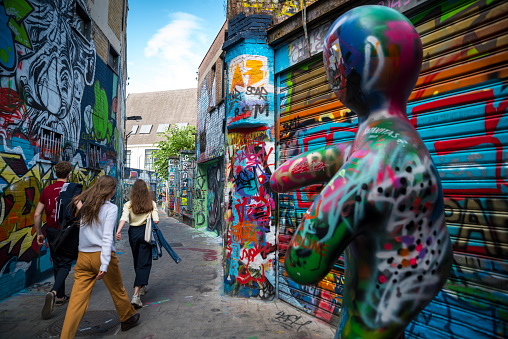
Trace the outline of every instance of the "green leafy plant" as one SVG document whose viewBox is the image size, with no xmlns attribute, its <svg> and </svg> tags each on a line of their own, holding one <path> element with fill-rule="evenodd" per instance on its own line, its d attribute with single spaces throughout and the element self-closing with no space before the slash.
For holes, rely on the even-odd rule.
<svg viewBox="0 0 508 339">
<path fill-rule="evenodd" d="M 195 150 L 195 142 L 196 126 L 190 126 L 180 127 L 174 126 L 162 132 L 162 136 L 166 139 L 153 144 L 159 149 L 150 154 L 153 161 L 153 168 L 156 172 L 159 178 L 167 179 L 169 174 L 168 165 L 169 156 L 179 156 L 180 150 Z"/>
</svg>

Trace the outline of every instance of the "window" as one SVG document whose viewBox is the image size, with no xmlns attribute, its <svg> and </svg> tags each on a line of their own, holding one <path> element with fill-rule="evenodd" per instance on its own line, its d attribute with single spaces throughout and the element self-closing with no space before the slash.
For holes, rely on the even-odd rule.
<svg viewBox="0 0 508 339">
<path fill-rule="evenodd" d="M 152 154 L 158 150 L 156 149 L 146 149 L 145 152 L 145 170 L 151 170 L 155 159 L 152 159 Z"/>
<path fill-rule="evenodd" d="M 90 144 L 89 147 L 89 167 L 94 168 L 100 168 L 100 162 L 102 157 L 101 150 L 100 146 L 92 144 Z"/>
<path fill-rule="evenodd" d="M 157 129 L 157 133 L 162 133 L 169 127 L 170 127 L 171 124 L 167 123 L 168 124 L 159 124 Z"/>
<path fill-rule="evenodd" d="M 88 15 L 86 11 L 77 0 L 76 3 L 75 12 L 73 26 L 85 39 L 89 41 L 91 38 L 91 19 Z"/>
<path fill-rule="evenodd" d="M 189 125 L 189 123 L 176 123 L 175 125 L 179 128 L 185 127 Z"/>
<path fill-rule="evenodd" d="M 138 125 L 133 125 L 131 130 L 131 134 L 136 134 L 136 133 L 138 129 Z"/>
<path fill-rule="evenodd" d="M 126 151 L 125 162 L 125 167 L 129 167 L 130 169 L 131 165 L 130 167 L 131 159 L 131 151 L 129 150 Z"/>
<path fill-rule="evenodd" d="M 139 132 L 141 134 L 149 134 L 151 130 L 152 126 L 151 124 L 149 125 L 142 125 Z"/>
<path fill-rule="evenodd" d="M 109 47 L 108 62 L 108 64 L 112 69 L 115 73 L 118 73 L 119 55 L 114 49 L 110 43 Z"/>
<path fill-rule="evenodd" d="M 40 146 L 40 158 L 51 161 L 56 162 L 60 160 L 63 150 L 63 143 L 62 134 L 58 133 L 47 128 L 41 127 Z"/>
</svg>

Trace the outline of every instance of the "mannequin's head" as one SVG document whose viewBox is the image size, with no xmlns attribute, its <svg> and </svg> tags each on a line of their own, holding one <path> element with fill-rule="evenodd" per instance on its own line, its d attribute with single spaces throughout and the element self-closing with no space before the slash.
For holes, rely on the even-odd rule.
<svg viewBox="0 0 508 339">
<path fill-rule="evenodd" d="M 392 9 L 382 6 L 361 6 L 348 11 L 333 23 L 325 39 L 323 50 L 323 55 L 326 72 L 333 91 L 344 105 L 360 116 L 367 116 L 371 111 L 381 108 L 393 108 L 405 110 L 406 102 L 417 80 L 421 68 L 422 56 L 422 46 L 420 38 L 411 22 L 402 14 Z"/>
</svg>

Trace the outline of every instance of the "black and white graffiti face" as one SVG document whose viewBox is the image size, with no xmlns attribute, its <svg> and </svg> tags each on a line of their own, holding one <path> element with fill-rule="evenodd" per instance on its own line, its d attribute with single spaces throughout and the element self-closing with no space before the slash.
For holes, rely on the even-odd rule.
<svg viewBox="0 0 508 339">
<path fill-rule="evenodd" d="M 65 139 L 75 147 L 78 143 L 81 126 L 81 99 L 86 85 L 91 85 L 94 78 L 95 68 L 95 47 L 93 41 L 88 41 L 73 28 L 75 7 L 75 2 L 66 0 L 38 0 L 30 2 L 33 10 L 24 22 L 32 47 L 31 49 L 19 44 L 17 49 L 18 55 L 18 68 L 16 74 L 16 83 L 19 94 L 24 98 L 26 105 L 26 112 L 29 119 L 29 135 L 39 135 L 40 128 L 44 126 L 50 127 L 63 134 Z"/>
</svg>

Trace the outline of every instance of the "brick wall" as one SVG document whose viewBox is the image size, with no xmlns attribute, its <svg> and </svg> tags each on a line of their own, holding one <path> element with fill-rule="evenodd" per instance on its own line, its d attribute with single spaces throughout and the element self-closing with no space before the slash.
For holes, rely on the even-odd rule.
<svg viewBox="0 0 508 339">
<path fill-rule="evenodd" d="M 106 36 L 100 29 L 98 25 L 93 22 L 92 23 L 92 37 L 95 44 L 96 53 L 97 57 L 99 57 L 107 63 L 108 59 L 109 49 L 109 44 L 108 40 Z"/>
<path fill-rule="evenodd" d="M 108 24 L 116 36 L 119 40 L 121 39 L 122 25 L 122 16 L 123 4 L 124 0 L 109 0 L 108 19 Z"/>
<path fill-rule="evenodd" d="M 208 51 L 200 65 L 198 69 L 198 84 L 202 78 L 206 75 L 211 67 L 215 63 L 218 56 L 221 52 L 223 43 L 224 43 L 227 25 L 227 22 L 225 22 L 222 27 Z"/>
<path fill-rule="evenodd" d="M 220 103 L 224 101 L 222 85 L 224 75 L 223 71 L 222 46 L 225 40 L 226 24 L 225 23 L 208 51 L 199 68 L 198 75 L 198 88 L 197 131 L 198 135 L 197 156 L 198 162 L 208 161 L 224 154 L 224 137 L 223 122 L 225 115 L 225 105 Z"/>
</svg>

